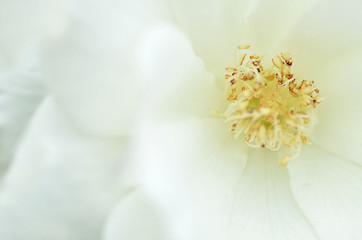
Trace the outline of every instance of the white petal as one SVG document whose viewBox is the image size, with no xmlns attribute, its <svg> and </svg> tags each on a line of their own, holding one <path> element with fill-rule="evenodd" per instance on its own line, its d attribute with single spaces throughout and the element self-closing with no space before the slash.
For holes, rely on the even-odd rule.
<svg viewBox="0 0 362 240">
<path fill-rule="evenodd" d="M 61 33 L 64 27 L 66 19 L 66 9 L 64 0 L 18 0 L 6 1 L 0 1 L 0 69 L 12 67 L 18 61 L 18 57 L 21 57 L 23 49 L 37 39 L 44 39 L 57 36 Z"/>
<path fill-rule="evenodd" d="M 21 73 L 17 72 L 7 75 L 0 76 L 0 127 L 1 131 L 0 140 L 0 172 L 6 169 L 12 159 L 19 141 L 26 127 L 36 108 L 42 99 L 44 94 L 44 90 L 40 80 L 41 79 L 39 75 L 36 71 L 30 71 Z"/>
<path fill-rule="evenodd" d="M 191 47 L 190 43 L 183 33 L 174 26 L 170 24 L 165 24 L 155 27 L 145 38 L 141 57 L 144 68 L 145 79 L 148 79 L 150 90 L 148 93 L 150 100 L 148 100 L 146 109 L 150 112 L 143 114 L 149 116 L 155 116 L 162 121 L 166 121 L 185 118 L 206 117 L 215 116 L 211 113 L 216 106 L 223 112 L 226 102 L 222 88 L 216 85 L 213 76 L 206 71 L 202 62 L 195 54 Z"/>
<path fill-rule="evenodd" d="M 289 185 L 289 178 L 287 170 L 279 164 L 275 153 L 268 150 L 252 149 L 249 153 L 248 160 L 237 187 L 234 202 L 234 206 L 231 215 L 233 216 L 231 224 L 231 239 L 258 239 L 262 240 L 303 239 L 317 239 L 312 226 L 304 216 L 298 205 L 295 201 Z"/>
<path fill-rule="evenodd" d="M 335 60 L 362 49 L 362 33 L 358 29 L 362 29 L 362 21 L 359 13 L 362 6 L 362 2 L 357 0 L 347 0 L 345 1 L 321 1 L 300 17 L 298 22 L 291 26 L 287 36 L 281 43 L 279 47 L 281 51 L 289 51 L 295 58 L 294 66 L 300 78 L 311 79 L 316 80 L 318 85 L 319 78 L 317 80 L 318 73 L 329 70 L 328 65 Z"/>
<path fill-rule="evenodd" d="M 138 145 L 143 147 L 139 150 L 140 158 L 146 161 L 141 165 L 145 168 L 144 183 L 150 194 L 165 213 L 173 239 L 205 240 L 224 239 L 227 234 L 234 190 L 243 168 L 246 156 L 245 145 L 241 142 L 233 139 L 232 134 L 228 131 L 222 119 L 195 119 L 169 124 L 160 124 L 143 132 L 143 137 Z"/>
<path fill-rule="evenodd" d="M 152 195 L 158 203 L 166 212 L 172 239 L 219 239 L 224 238 L 227 230 L 232 188 L 243 167 L 245 156 L 245 145 L 238 141 L 234 141 L 223 118 L 212 115 L 212 109 L 225 101 L 223 92 L 216 87 L 211 76 L 206 72 L 202 63 L 195 55 L 186 37 L 172 25 L 163 25 L 156 29 L 147 37 L 143 59 L 149 64 L 148 76 L 155 87 L 148 102 L 150 111 L 143 118 L 146 128 L 140 130 L 143 137 L 139 144 L 141 148 L 137 151 L 145 162 L 140 166 L 145 167 L 145 184 L 150 190 Z M 159 121 L 149 121 L 153 114 Z M 151 61 L 156 55 L 160 61 Z M 216 230 L 210 232 L 210 227 Z"/>
<path fill-rule="evenodd" d="M 125 134 L 132 131 L 139 101 L 145 89 L 140 79 L 140 73 L 142 69 L 138 69 L 136 56 L 138 43 L 147 27 L 165 18 L 160 13 L 157 6 L 153 6 L 149 1 L 121 1 L 110 0 L 106 1 L 77 1 L 73 3 L 73 14 L 66 33 L 47 53 L 46 66 L 47 77 L 49 86 L 57 101 L 71 120 L 79 129 L 90 134 L 101 136 L 115 136 Z"/>
<path fill-rule="evenodd" d="M 306 147 L 299 158 L 291 162 L 288 166 L 290 172 L 292 189 L 296 199 L 302 209 L 312 224 L 320 238 L 331 240 L 344 239 L 349 240 L 362 238 L 362 230 L 361 226 L 362 218 L 362 208 L 361 204 L 362 198 L 362 167 L 352 162 L 343 160 L 339 157 L 317 148 L 318 147 Z"/>
<path fill-rule="evenodd" d="M 274 54 L 277 49 L 275 49 L 276 45 L 280 43 L 280 41 L 289 31 L 292 24 L 299 20 L 303 21 L 302 14 L 315 4 L 319 0 L 299 0 L 295 1 L 281 0 L 274 1 L 264 0 L 255 0 L 250 2 L 245 18 L 246 26 L 242 36 L 243 41 L 259 51 L 258 54 Z"/>
<path fill-rule="evenodd" d="M 118 182 L 118 174 L 122 174 L 122 169 L 125 162 L 125 149 L 126 143 L 124 139 L 98 139 L 80 134 L 72 129 L 65 120 L 52 100 L 48 99 L 41 105 L 31 123 L 8 174 L 5 179 L 2 188 L 0 203 L 0 239 L 24 240 L 55 239 L 69 240 L 90 239 L 99 240 L 103 222 L 113 205 L 117 203 L 124 188 Z"/>
<path fill-rule="evenodd" d="M 362 130 L 361 124 L 362 120 L 362 109 L 361 105 L 362 99 L 361 91 L 362 87 L 362 82 L 360 76 L 359 78 L 362 52 L 357 51 L 354 55 L 349 54 L 348 57 L 342 57 L 329 65 L 328 69 L 324 73 L 319 75 L 321 80 L 320 83 L 320 93 L 327 99 L 318 106 L 318 122 L 311 136 L 312 142 L 344 158 L 362 164 L 362 150 L 360 146 L 362 145 L 362 137 L 360 133 Z"/>
<path fill-rule="evenodd" d="M 166 224 L 158 211 L 158 209 L 146 193 L 139 189 L 137 189 L 126 196 L 121 200 L 110 216 L 105 227 L 104 237 L 103 240 L 118 240 L 122 239 L 137 240 L 171 240 L 167 232 Z"/>
<path fill-rule="evenodd" d="M 242 30 L 243 17 L 247 9 L 248 1 L 226 0 L 215 0 L 211 1 L 199 0 L 171 0 L 171 8 L 174 12 L 178 23 L 191 39 L 193 46 L 206 65 L 207 69 L 219 77 L 223 75 L 225 66 L 234 65 L 234 51 L 239 42 Z"/>
</svg>

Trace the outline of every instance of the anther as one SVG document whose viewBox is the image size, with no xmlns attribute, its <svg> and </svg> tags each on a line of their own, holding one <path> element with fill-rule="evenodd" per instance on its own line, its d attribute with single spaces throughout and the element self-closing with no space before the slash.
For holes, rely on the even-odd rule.
<svg viewBox="0 0 362 240">
<path fill-rule="evenodd" d="M 292 155 L 288 154 L 286 155 L 279 160 L 280 165 L 285 166 L 287 166 L 289 162 L 289 159 L 292 158 Z"/>
<path fill-rule="evenodd" d="M 250 48 L 250 45 L 240 45 L 239 44 L 238 49 L 243 50 L 241 49 L 246 49 Z"/>
</svg>

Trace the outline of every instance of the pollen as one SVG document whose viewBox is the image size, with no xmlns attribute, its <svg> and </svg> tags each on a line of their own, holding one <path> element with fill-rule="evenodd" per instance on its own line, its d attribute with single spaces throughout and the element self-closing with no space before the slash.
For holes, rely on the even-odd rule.
<svg viewBox="0 0 362 240">
<path fill-rule="evenodd" d="M 277 151 L 283 147 L 287 147 L 290 152 L 282 157 L 279 162 L 282 166 L 286 166 L 290 160 L 296 157 L 299 153 L 302 146 L 310 143 L 308 135 L 313 125 L 313 119 L 310 113 L 325 99 L 319 94 L 319 90 L 312 81 L 297 78 L 292 72 L 293 59 L 290 53 L 281 53 L 270 60 L 269 68 L 265 68 L 262 64 L 262 60 L 260 56 L 255 54 L 249 55 L 245 52 L 251 46 L 247 45 L 239 45 L 236 50 L 240 52 L 240 60 L 235 63 L 235 66 L 227 67 L 225 77 L 226 85 L 225 96 L 229 104 L 224 114 L 218 114 L 218 116 L 225 116 L 227 124 L 230 124 L 230 131 L 234 132 L 236 139 L 240 138 L 244 140 L 249 146 L 257 148 L 266 148 L 273 151 Z"/>
</svg>

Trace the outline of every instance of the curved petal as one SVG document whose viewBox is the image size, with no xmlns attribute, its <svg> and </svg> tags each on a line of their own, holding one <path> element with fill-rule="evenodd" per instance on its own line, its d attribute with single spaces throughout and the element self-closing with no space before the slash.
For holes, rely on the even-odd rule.
<svg viewBox="0 0 362 240">
<path fill-rule="evenodd" d="M 56 100 L 70 119 L 78 128 L 87 133 L 99 136 L 116 136 L 129 133 L 134 127 L 135 118 L 139 102 L 145 89 L 139 75 L 142 69 L 138 69 L 136 56 L 138 51 L 138 43 L 148 27 L 165 18 L 163 12 L 158 9 L 160 5 L 154 5 L 149 1 L 119 1 L 111 0 L 103 1 L 94 0 L 90 1 L 73 1 L 73 10 L 67 31 L 62 38 L 47 51 L 45 62 L 46 68 L 47 83 Z"/>
<path fill-rule="evenodd" d="M 183 33 L 174 26 L 170 24 L 164 24 L 153 28 L 144 40 L 142 56 L 140 56 L 141 62 L 144 67 L 144 77 L 148 82 L 151 89 L 148 93 L 148 98 L 145 109 L 148 112 L 143 114 L 146 118 L 155 118 L 159 121 L 165 121 L 176 120 L 199 117 L 216 117 L 211 113 L 216 106 L 223 111 L 227 102 L 225 99 L 223 90 L 216 85 L 212 76 L 206 71 L 202 62 L 195 54 L 188 40 Z"/>
<path fill-rule="evenodd" d="M 319 124 L 315 126 L 315 128 L 311 136 L 311 140 L 316 144 L 340 156 L 344 159 L 350 160 L 362 164 L 362 150 L 360 146 L 362 145 L 362 137 L 360 133 L 362 130 L 361 124 L 362 120 L 362 109 L 361 105 L 362 99 L 361 91 L 362 87 L 362 83 L 359 71 L 362 63 L 361 59 L 362 53 L 357 51 L 353 54 L 351 54 L 344 58 L 343 57 L 331 63 L 327 71 L 320 75 L 320 92 L 327 99 L 318 106 L 318 120 Z"/>
<path fill-rule="evenodd" d="M 40 81 L 41 77 L 37 71 L 29 71 L 16 72 L 6 75 L 0 76 L 0 133 L 0 172 L 4 171 L 14 156 L 17 146 L 26 127 L 33 114 L 43 97 L 45 91 Z"/>
<path fill-rule="evenodd" d="M 66 8 L 64 0 L 14 0 L 12 1 L 0 1 L 0 70 L 7 69 L 14 67 L 25 49 L 36 41 L 40 39 L 44 40 L 50 37 L 56 37 L 63 31 L 66 20 Z"/>
<path fill-rule="evenodd" d="M 295 57 L 295 70 L 301 78 L 314 79 L 318 85 L 318 80 L 319 73 L 330 69 L 329 65 L 332 61 L 340 59 L 342 57 L 349 57 L 347 55 L 362 50 L 362 33 L 358 29 L 362 29 L 362 23 L 359 12 L 362 7 L 362 2 L 357 0 L 347 0 L 345 1 L 321 1 L 300 17 L 298 21 L 290 27 L 288 34 L 280 44 L 279 48 L 283 51 L 289 51 Z"/>
<path fill-rule="evenodd" d="M 112 212 L 105 227 L 103 240 L 118 240 L 122 239 L 137 240 L 171 240 L 167 232 L 167 225 L 155 205 L 144 191 L 137 189 L 122 199 Z"/>
<path fill-rule="evenodd" d="M 241 40 L 245 43 L 252 45 L 252 47 L 258 50 L 258 54 L 274 54 L 280 49 L 275 49 L 281 40 L 289 31 L 292 24 L 299 20 L 303 21 L 302 14 L 314 5 L 314 4 L 320 0 L 299 0 L 295 1 L 281 0 L 274 1 L 264 0 L 254 0 L 250 2 L 245 18 L 245 24 L 246 26 Z"/>
<path fill-rule="evenodd" d="M 82 239 L 99 240 L 104 221 L 112 207 L 118 202 L 121 194 L 125 189 L 118 182 L 125 160 L 125 148 L 127 141 L 120 139 L 98 139 L 80 134 L 70 127 L 52 100 L 48 98 L 38 109 L 25 136 L 2 186 L 0 202 L 0 238 L 17 240 L 26 239 L 32 240 L 47 239 L 77 240 Z"/>
<path fill-rule="evenodd" d="M 288 164 L 288 168 L 291 178 L 291 184 L 294 195 L 301 208 L 314 227 L 321 239 L 362 239 L 362 234 L 361 224 L 362 218 L 362 208 L 361 204 L 362 198 L 362 167 L 351 162 L 343 160 L 337 156 L 316 147 L 306 147 L 302 152 L 300 157 Z"/>
<path fill-rule="evenodd" d="M 248 159 L 236 190 L 237 193 L 234 200 L 234 205 L 232 213 L 231 232 L 231 239 L 254 239 L 267 240 L 298 239 L 318 239 L 312 226 L 301 211 L 292 194 L 289 183 L 289 176 L 286 168 L 280 165 L 276 154 L 268 150 L 252 149 L 249 153 Z"/>
<path fill-rule="evenodd" d="M 193 119 L 170 124 L 162 124 L 148 128 L 148 130 L 143 132 L 138 145 L 142 147 L 137 152 L 144 161 L 141 166 L 145 169 L 144 178 L 144 186 L 165 214 L 172 239 L 209 240 L 224 239 L 227 235 L 234 188 L 241 174 L 246 158 L 245 145 L 241 142 L 234 139 L 221 119 Z"/>
<path fill-rule="evenodd" d="M 202 58 L 208 70 L 218 77 L 220 77 L 224 74 L 224 70 L 226 66 L 234 65 L 234 51 L 236 46 L 240 44 L 239 40 L 243 27 L 242 23 L 249 1 L 249 0 L 240 1 L 236 0 L 199 0 L 195 1 L 191 0 L 171 0 L 171 8 L 176 16 L 176 20 L 189 37 L 197 54 Z"/>
</svg>

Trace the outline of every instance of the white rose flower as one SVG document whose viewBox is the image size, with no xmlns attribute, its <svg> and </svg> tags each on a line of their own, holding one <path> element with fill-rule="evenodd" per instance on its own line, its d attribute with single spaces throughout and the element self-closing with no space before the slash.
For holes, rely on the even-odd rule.
<svg viewBox="0 0 362 240">
<path fill-rule="evenodd" d="M 362 188 L 361 127 L 362 113 L 360 92 L 362 85 L 360 70 L 362 51 L 361 21 L 359 12 L 362 8 L 360 1 L 260 1 L 170 1 L 182 32 L 169 25 L 160 27 L 151 32 L 145 40 L 142 65 L 151 81 L 161 83 L 150 90 L 154 96 L 149 102 L 143 115 L 145 123 L 139 142 L 139 153 L 144 171 L 145 192 L 136 194 L 118 208 L 118 213 L 108 225 L 108 240 L 125 236 L 129 239 L 147 239 L 148 224 L 159 228 L 156 239 L 208 239 L 362 239 Z M 242 45 L 235 53 L 239 56 L 248 51 L 263 57 L 261 63 L 255 62 L 260 58 L 249 53 L 241 66 L 234 63 L 235 49 L 240 44 L 250 44 L 251 48 Z M 142 229 L 128 228 L 127 218 Z M 224 77 L 226 67 L 235 68 L 225 74 L 232 75 Z M 235 80 L 235 96 L 231 80 Z M 219 114 L 211 113 L 216 106 Z M 235 134 L 240 130 L 240 137 L 235 139 Z M 246 141 L 255 146 L 250 148 Z M 146 205 L 144 199 L 151 199 Z M 318 105 L 322 97 L 326 99 Z M 236 118 L 238 126 L 233 126 Z M 156 230 L 152 227 L 152 237 Z M 297 116 L 304 121 L 296 120 Z"/>
</svg>

